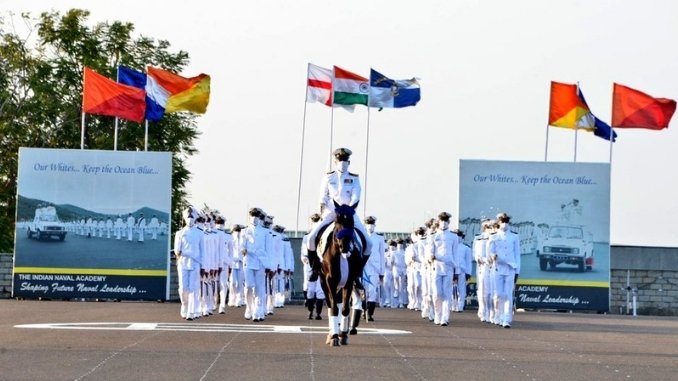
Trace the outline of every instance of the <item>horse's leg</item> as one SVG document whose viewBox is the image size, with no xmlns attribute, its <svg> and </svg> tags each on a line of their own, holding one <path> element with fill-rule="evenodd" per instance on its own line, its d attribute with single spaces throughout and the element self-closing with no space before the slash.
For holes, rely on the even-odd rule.
<svg viewBox="0 0 678 381">
<path fill-rule="evenodd" d="M 349 318 L 351 307 L 350 299 L 352 292 L 352 284 L 348 283 L 342 290 L 342 304 L 340 304 L 341 308 L 341 318 L 340 337 L 342 345 L 348 345 L 349 322 Z"/>
<path fill-rule="evenodd" d="M 328 301 L 328 318 L 329 332 L 326 340 L 326 344 L 333 346 L 339 346 L 339 319 L 338 314 L 339 306 L 337 305 L 338 295 L 335 291 L 334 293 L 327 294 L 326 297 Z M 330 285 L 329 289 L 332 289 L 332 285 Z"/>
</svg>

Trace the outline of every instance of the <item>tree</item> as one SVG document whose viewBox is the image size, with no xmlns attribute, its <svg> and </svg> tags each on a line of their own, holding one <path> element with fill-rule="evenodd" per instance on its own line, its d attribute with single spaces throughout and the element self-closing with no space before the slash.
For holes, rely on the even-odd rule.
<svg viewBox="0 0 678 381">
<path fill-rule="evenodd" d="M 89 10 L 71 9 L 63 15 L 57 12 L 45 12 L 35 19 L 29 14 L 0 16 L 0 146 L 2 150 L 0 157 L 0 252 L 13 252 L 14 221 L 17 189 L 18 147 L 66 148 L 73 149 L 80 148 L 80 131 L 82 80 L 85 65 L 110 78 L 114 78 L 119 63 L 144 72 L 147 64 L 179 73 L 189 63 L 188 52 L 169 52 L 170 42 L 142 36 L 133 37 L 134 24 L 118 21 L 98 23 L 92 27 L 88 25 Z M 149 123 L 149 151 L 172 151 L 172 217 L 174 230 L 181 222 L 181 211 L 187 203 L 185 185 L 191 176 L 184 164 L 187 158 L 196 153 L 194 141 L 199 135 L 193 115 L 182 113 L 166 114 L 159 122 Z M 88 115 L 85 143 L 85 149 L 113 149 L 113 118 Z M 136 150 L 144 146 L 144 130 L 137 123 L 120 120 L 119 125 L 118 150 Z"/>
</svg>

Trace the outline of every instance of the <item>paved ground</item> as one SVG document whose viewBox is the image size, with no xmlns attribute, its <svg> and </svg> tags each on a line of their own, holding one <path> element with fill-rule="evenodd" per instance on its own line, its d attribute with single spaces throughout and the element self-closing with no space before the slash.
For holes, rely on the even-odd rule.
<svg viewBox="0 0 678 381">
<path fill-rule="evenodd" d="M 231 309 L 226 313 L 187 323 L 178 316 L 179 306 L 175 303 L 22 301 L 0 299 L 0 380 L 7 380 L 393 380 L 622 380 L 675 380 L 678 369 L 678 319 L 668 318 L 534 312 L 517 313 L 513 328 L 504 329 L 478 322 L 473 311 L 455 314 L 449 327 L 436 326 L 409 310 L 378 309 L 373 323 L 362 322 L 363 333 L 350 337 L 350 345 L 332 348 L 324 344 L 327 320 L 307 320 L 302 305 L 279 309 L 263 323 L 253 323 L 242 319 L 243 309 Z"/>
</svg>

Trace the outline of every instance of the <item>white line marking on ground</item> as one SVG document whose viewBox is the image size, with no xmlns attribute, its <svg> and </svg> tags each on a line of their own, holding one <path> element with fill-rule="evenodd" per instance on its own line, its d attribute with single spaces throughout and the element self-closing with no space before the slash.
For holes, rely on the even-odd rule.
<svg viewBox="0 0 678 381">
<path fill-rule="evenodd" d="M 32 324 L 15 325 L 14 328 L 31 329 L 54 329 L 87 330 L 126 330 L 149 331 L 178 331 L 201 332 L 220 332 L 243 333 L 272 333 L 295 334 L 303 333 L 320 334 L 327 334 L 327 327 L 311 326 L 262 325 L 224 324 L 182 323 L 150 323 L 128 322 L 86 322 L 82 323 L 54 323 Z M 411 331 L 388 329 L 366 328 L 361 327 L 359 333 L 369 335 L 404 335 L 411 334 Z"/>
</svg>

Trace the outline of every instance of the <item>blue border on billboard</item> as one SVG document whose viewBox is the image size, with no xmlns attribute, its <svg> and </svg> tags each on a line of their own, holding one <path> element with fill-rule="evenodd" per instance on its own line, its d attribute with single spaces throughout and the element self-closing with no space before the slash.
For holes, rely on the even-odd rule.
<svg viewBox="0 0 678 381">
<path fill-rule="evenodd" d="M 521 238 L 521 270 L 514 296 L 518 307 L 530 308 L 609 311 L 610 255 L 609 233 L 610 229 L 610 167 L 608 163 L 582 163 L 460 160 L 459 227 L 466 232 L 466 242 L 471 245 L 474 235 L 480 233 L 480 221 L 484 218 L 493 218 L 500 212 L 506 212 L 512 217 L 511 227 Z M 469 302 L 475 303 L 474 285 L 470 285 Z"/>
<path fill-rule="evenodd" d="M 169 286 L 171 206 L 171 181 L 172 165 L 170 152 L 140 152 L 20 148 L 19 157 L 14 268 L 12 293 L 16 297 L 66 298 L 100 298 L 152 300 L 169 299 Z"/>
</svg>

